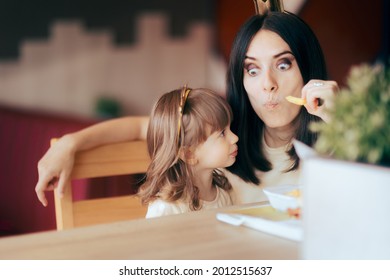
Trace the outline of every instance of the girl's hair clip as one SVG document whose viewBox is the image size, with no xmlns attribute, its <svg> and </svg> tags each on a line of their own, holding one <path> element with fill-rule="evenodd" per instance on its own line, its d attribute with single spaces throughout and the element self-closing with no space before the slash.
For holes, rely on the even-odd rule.
<svg viewBox="0 0 390 280">
<path fill-rule="evenodd" d="M 257 15 L 262 15 L 269 11 L 284 12 L 283 1 L 284 0 L 253 0 L 255 6 L 255 10 Z"/>
</svg>

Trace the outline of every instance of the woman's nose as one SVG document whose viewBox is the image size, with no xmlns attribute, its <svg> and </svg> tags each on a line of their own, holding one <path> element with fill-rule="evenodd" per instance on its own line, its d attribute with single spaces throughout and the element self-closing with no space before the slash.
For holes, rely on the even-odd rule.
<svg viewBox="0 0 390 280">
<path fill-rule="evenodd" d="M 276 91 L 277 87 L 277 83 L 275 77 L 273 72 L 272 74 L 272 70 L 267 70 L 269 71 L 265 71 L 264 74 L 262 81 L 263 90 L 268 93 L 271 93 Z"/>
</svg>

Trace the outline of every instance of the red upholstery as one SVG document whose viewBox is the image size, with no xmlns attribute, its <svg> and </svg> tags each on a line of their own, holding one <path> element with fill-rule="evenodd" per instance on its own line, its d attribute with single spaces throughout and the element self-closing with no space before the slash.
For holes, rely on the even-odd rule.
<svg viewBox="0 0 390 280">
<path fill-rule="evenodd" d="M 61 117 L 40 113 L 12 109 L 0 106 L 0 154 L 1 158 L 0 163 L 0 235 L 4 235 L 33 232 L 54 229 L 56 229 L 53 197 L 52 193 L 48 193 L 49 206 L 46 208 L 41 205 L 36 197 L 34 189 L 38 178 L 37 169 L 37 162 L 49 147 L 50 139 L 54 137 L 59 137 L 66 133 L 74 131 L 82 128 L 93 123 L 93 121 L 87 120 L 81 120 L 73 118 Z M 85 194 L 76 192 L 76 196 L 83 196 Z"/>
</svg>

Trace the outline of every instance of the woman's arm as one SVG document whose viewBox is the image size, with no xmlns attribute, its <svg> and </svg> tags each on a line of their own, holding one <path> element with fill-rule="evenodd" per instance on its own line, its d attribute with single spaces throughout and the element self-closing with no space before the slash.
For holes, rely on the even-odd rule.
<svg viewBox="0 0 390 280">
<path fill-rule="evenodd" d="M 73 167 L 75 153 L 79 151 L 85 150 L 109 143 L 113 143 L 141 139 L 146 139 L 149 117 L 125 117 L 102 122 L 73 133 L 67 134 L 60 138 L 55 144 L 51 146 L 42 158 L 38 161 L 38 174 L 39 178 L 35 190 L 39 201 L 45 206 L 47 206 L 47 200 L 45 195 L 45 191 L 49 191 L 57 188 L 60 195 L 63 194 L 65 181 L 69 178 Z"/>
</svg>

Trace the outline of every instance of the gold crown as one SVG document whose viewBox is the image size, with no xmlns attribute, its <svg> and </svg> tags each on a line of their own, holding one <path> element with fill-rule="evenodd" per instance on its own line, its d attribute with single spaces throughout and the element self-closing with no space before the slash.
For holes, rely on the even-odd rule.
<svg viewBox="0 0 390 280">
<path fill-rule="evenodd" d="M 284 0 L 253 0 L 255 7 L 256 14 L 260 15 L 264 14 L 268 11 L 273 11 L 284 12 L 283 1 Z"/>
</svg>

